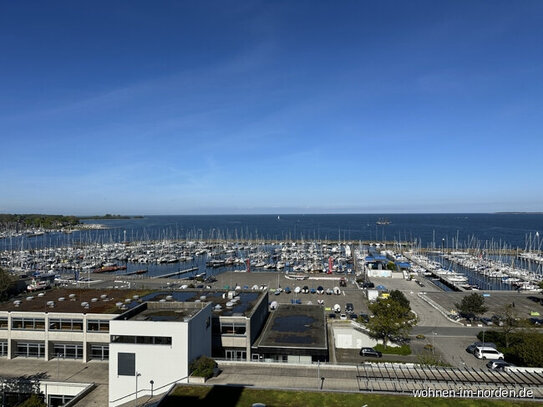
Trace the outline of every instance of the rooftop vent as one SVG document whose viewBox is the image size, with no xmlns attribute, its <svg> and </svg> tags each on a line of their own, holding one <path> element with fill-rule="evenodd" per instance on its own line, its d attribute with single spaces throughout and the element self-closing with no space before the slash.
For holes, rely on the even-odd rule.
<svg viewBox="0 0 543 407">
<path fill-rule="evenodd" d="M 55 304 L 54 301 L 47 301 L 46 305 L 48 306 L 46 307 L 53 308 L 54 308 Z"/>
<path fill-rule="evenodd" d="M 38 296 L 38 297 L 42 297 L 46 294 L 42 292 L 43 293 L 39 293 Z"/>
<path fill-rule="evenodd" d="M 89 308 L 89 303 L 87 302 L 81 302 L 81 306 L 85 308 Z"/>
<path fill-rule="evenodd" d="M 33 296 L 29 296 L 25 298 L 27 299 L 25 300 L 30 301 L 34 299 L 34 297 Z"/>
<path fill-rule="evenodd" d="M 65 298 L 63 297 L 59 297 L 58 300 L 60 302 L 65 301 Z"/>
<path fill-rule="evenodd" d="M 70 294 L 69 295 L 70 300 L 71 300 L 75 301 L 76 295 L 77 294 L 72 294 L 74 293 Z"/>
<path fill-rule="evenodd" d="M 97 302 L 98 300 L 98 298 L 93 298 L 92 297 L 91 302 Z"/>
<path fill-rule="evenodd" d="M 117 302 L 116 305 L 116 307 L 121 308 L 123 307 L 123 303 L 121 302 Z"/>
<path fill-rule="evenodd" d="M 99 297 L 103 300 L 107 299 L 108 295 L 107 297 L 107 294 L 103 294 Z"/>
<path fill-rule="evenodd" d="M 13 303 L 13 304 L 15 307 L 19 307 L 21 303 L 21 301 L 19 300 L 15 300 Z"/>
</svg>

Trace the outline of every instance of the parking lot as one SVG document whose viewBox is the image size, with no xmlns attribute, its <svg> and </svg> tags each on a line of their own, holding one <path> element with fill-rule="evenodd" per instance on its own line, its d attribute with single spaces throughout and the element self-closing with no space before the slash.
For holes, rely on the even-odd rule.
<svg viewBox="0 0 543 407">
<path fill-rule="evenodd" d="M 421 298 L 421 294 L 435 302 L 444 310 L 453 310 L 462 297 L 471 293 L 444 292 L 426 280 L 422 287 L 414 281 L 409 281 L 399 278 L 371 278 L 374 285 L 383 285 L 389 290 L 401 290 L 409 300 L 413 311 L 418 316 L 418 324 L 412 329 L 411 342 L 413 354 L 409 356 L 384 355 L 382 360 L 392 360 L 410 362 L 416 362 L 420 359 L 417 355 L 425 353 L 424 345 L 432 345 L 434 349 L 431 353 L 438 360 L 455 367 L 486 368 L 486 361 L 480 360 L 465 351 L 466 346 L 478 340 L 477 335 L 483 328 L 479 326 L 467 327 L 460 323 L 449 320 L 437 309 Z M 362 313 L 369 314 L 365 290 L 359 289 L 352 275 L 328 275 L 320 274 L 310 275 L 304 280 L 288 279 L 284 273 L 270 272 L 254 272 L 250 273 L 227 272 L 216 275 L 217 281 L 211 284 L 212 288 L 236 287 L 237 286 L 250 288 L 256 286 L 269 289 L 269 302 L 275 301 L 279 304 L 291 304 L 294 300 L 304 304 L 317 304 L 322 301 L 327 316 L 334 314 L 333 307 L 338 304 L 343 314 L 347 303 L 353 303 L 353 313 L 358 314 Z M 529 318 L 531 311 L 543 308 L 540 304 L 530 300 L 528 297 L 538 295 L 513 292 L 489 292 L 490 296 L 485 296 L 485 302 L 489 309 L 487 315 L 497 314 L 504 304 L 515 303 L 515 309 L 522 317 Z M 147 280 L 137 279 L 136 283 L 148 288 L 177 287 L 192 282 L 180 279 L 165 279 Z M 335 349 L 335 359 L 339 363 L 358 363 L 364 360 L 355 349 Z M 340 294 L 295 293 L 295 289 L 305 287 L 316 289 L 321 286 L 325 291 L 339 286 Z M 346 287 L 340 287 L 340 281 L 343 276 L 347 281 Z M 275 289 L 282 288 L 281 294 L 275 295 Z M 417 339 L 416 334 L 423 334 L 425 339 Z M 341 322 L 338 315 L 332 321 Z M 291 293 L 284 292 L 288 286 Z"/>
</svg>

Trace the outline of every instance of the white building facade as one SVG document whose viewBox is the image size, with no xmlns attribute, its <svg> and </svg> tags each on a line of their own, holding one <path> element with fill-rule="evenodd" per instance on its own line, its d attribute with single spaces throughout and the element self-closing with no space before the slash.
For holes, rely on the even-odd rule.
<svg viewBox="0 0 543 407">
<path fill-rule="evenodd" d="M 110 407 L 114 407 L 146 395 L 150 395 L 152 391 L 159 393 L 167 390 L 173 383 L 188 383 L 189 364 L 202 355 L 211 356 L 211 313 L 212 305 L 208 303 L 172 303 L 146 302 L 120 316 L 110 322 L 109 401 Z"/>
</svg>

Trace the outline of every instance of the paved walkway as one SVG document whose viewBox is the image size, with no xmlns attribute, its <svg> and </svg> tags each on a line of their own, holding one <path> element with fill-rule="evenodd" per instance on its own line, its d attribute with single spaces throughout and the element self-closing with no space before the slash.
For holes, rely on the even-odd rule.
<svg viewBox="0 0 543 407">
<path fill-rule="evenodd" d="M 60 360 L 54 359 L 49 361 L 45 361 L 38 359 L 17 357 L 5 363 L 0 363 L 0 377 L 5 378 L 9 378 L 33 375 L 39 375 L 43 380 L 78 383 L 94 383 L 97 387 L 94 389 L 77 404 L 78 407 L 96 406 L 103 407 L 108 405 L 108 362 L 90 362 L 85 364 L 80 361 L 64 360 Z"/>
</svg>

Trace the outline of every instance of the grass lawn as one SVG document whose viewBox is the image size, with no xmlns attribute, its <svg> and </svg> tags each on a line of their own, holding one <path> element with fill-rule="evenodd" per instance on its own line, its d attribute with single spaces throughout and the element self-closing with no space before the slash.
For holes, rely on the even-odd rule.
<svg viewBox="0 0 543 407">
<path fill-rule="evenodd" d="M 180 385 L 158 407 L 190 406 L 250 407 L 255 402 L 265 403 L 267 407 L 360 407 L 364 405 L 370 407 L 377 407 L 424 406 L 433 407 L 437 406 L 466 407 L 470 406 L 477 407 L 483 406 L 494 407 L 529 406 L 534 406 L 534 403 L 527 401 L 514 402 L 497 400 L 475 399 L 416 398 L 408 396 L 398 396 L 344 393 L 312 392 L 252 389 L 248 388 L 225 386 L 200 386 Z"/>
</svg>

